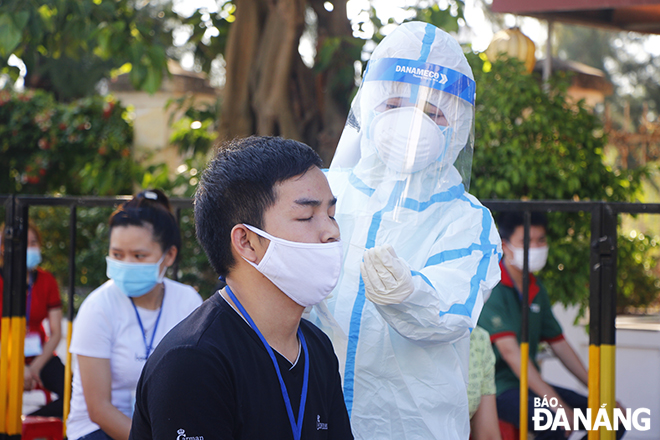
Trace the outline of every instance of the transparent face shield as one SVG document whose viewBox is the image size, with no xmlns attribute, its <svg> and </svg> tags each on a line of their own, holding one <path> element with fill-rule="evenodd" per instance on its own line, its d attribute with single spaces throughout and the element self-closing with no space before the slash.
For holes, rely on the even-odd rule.
<svg viewBox="0 0 660 440">
<path fill-rule="evenodd" d="M 463 185 L 465 191 L 469 188 L 474 140 L 474 106 L 475 84 L 473 80 L 459 72 L 434 64 L 400 58 L 383 58 L 369 62 L 361 87 L 353 102 L 350 115 L 330 168 L 352 167 L 359 178 L 369 184 L 376 185 L 386 182 L 399 182 L 392 197 L 396 199 L 394 212 L 407 203 L 424 202 L 439 193 Z"/>
<path fill-rule="evenodd" d="M 459 72 L 437 65 L 407 59 L 383 58 L 369 63 L 363 82 L 353 103 L 346 127 L 333 162 L 332 167 L 351 166 L 374 153 L 389 170 L 402 176 L 423 172 L 427 178 L 444 179 L 452 167 L 460 176 L 467 191 L 469 185 L 474 136 L 474 81 Z"/>
</svg>

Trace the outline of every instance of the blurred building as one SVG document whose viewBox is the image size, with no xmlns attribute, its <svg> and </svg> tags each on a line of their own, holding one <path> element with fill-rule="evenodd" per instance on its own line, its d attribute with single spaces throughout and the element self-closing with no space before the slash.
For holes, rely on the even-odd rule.
<svg viewBox="0 0 660 440">
<path fill-rule="evenodd" d="M 566 72 L 572 75 L 571 84 L 567 92 L 569 96 L 576 102 L 583 98 L 587 106 L 593 109 L 596 105 L 604 103 L 606 97 L 613 93 L 613 85 L 605 76 L 604 72 L 596 68 L 574 61 L 552 58 L 551 62 L 553 72 L 562 71 Z M 545 60 L 541 59 L 535 63 L 534 71 L 542 75 Z"/>
<path fill-rule="evenodd" d="M 122 74 L 110 82 L 109 90 L 124 106 L 131 107 L 135 113 L 134 124 L 134 146 L 133 151 L 134 157 L 141 159 L 147 157 L 145 163 L 167 163 L 171 173 L 181 164 L 182 158 L 179 154 L 176 147 L 171 145 L 169 141 L 171 134 L 170 121 L 175 122 L 181 115 L 183 111 L 177 109 L 177 105 L 173 103 L 167 108 L 169 102 L 186 97 L 192 97 L 196 104 L 206 103 L 213 104 L 218 100 L 218 89 L 212 87 L 204 74 L 184 70 L 178 63 L 171 60 L 167 63 L 171 75 L 164 77 L 160 89 L 154 94 L 135 90 L 130 83 L 128 74 Z"/>
</svg>

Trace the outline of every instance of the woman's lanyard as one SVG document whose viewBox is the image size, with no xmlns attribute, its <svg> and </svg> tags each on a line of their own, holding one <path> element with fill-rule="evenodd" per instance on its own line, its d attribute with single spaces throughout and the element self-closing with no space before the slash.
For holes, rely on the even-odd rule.
<svg viewBox="0 0 660 440">
<path fill-rule="evenodd" d="M 134 308 L 137 318 L 139 326 L 141 330 L 145 347 L 146 352 L 145 357 L 145 361 L 149 356 L 153 349 L 153 345 L 157 329 L 162 312 L 164 304 L 165 289 L 163 285 L 163 296 L 158 314 L 156 320 L 151 338 L 150 344 L 147 344 L 147 340 L 146 333 L 141 320 L 139 313 L 135 304 L 133 301 L 133 298 L 131 298 L 131 302 Z"/>
<path fill-rule="evenodd" d="M 34 284 L 36 280 L 36 271 L 29 273 L 29 279 L 27 289 L 27 297 L 26 301 L 25 320 L 26 324 L 29 328 L 29 319 L 31 312 L 31 308 L 32 292 Z"/>
<path fill-rule="evenodd" d="M 309 358 L 306 341 L 299 326 L 297 333 L 300 340 L 302 348 L 305 358 L 304 373 L 302 390 L 297 422 L 294 417 L 290 399 L 279 368 L 276 358 L 272 349 L 247 312 L 238 300 L 228 285 L 225 288 L 229 296 L 255 332 L 256 332 L 271 358 L 278 377 L 282 394 L 293 433 L 294 440 L 299 440 L 301 436 L 304 412 L 308 388 L 309 364 Z"/>
</svg>

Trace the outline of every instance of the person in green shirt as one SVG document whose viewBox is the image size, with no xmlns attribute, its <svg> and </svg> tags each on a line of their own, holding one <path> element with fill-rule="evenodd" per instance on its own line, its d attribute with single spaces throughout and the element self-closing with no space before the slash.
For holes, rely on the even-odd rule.
<svg viewBox="0 0 660 440">
<path fill-rule="evenodd" d="M 489 332 L 496 358 L 497 409 L 499 418 L 519 427 L 519 377 L 521 369 L 520 353 L 524 223 L 522 212 L 502 212 L 497 222 L 501 238 L 504 256 L 500 264 L 502 275 L 501 281 L 493 290 L 483 309 L 478 324 Z M 586 386 L 588 381 L 587 370 L 573 349 L 564 338 L 561 327 L 553 315 L 547 291 L 539 279 L 529 274 L 529 354 L 528 375 L 529 389 L 528 412 L 529 416 L 528 427 L 534 433 L 534 398 L 556 399 L 557 407 L 548 409 L 554 411 L 561 406 L 573 427 L 573 408 L 579 408 L 584 411 L 587 407 L 587 397 L 570 390 L 546 383 L 540 373 L 536 357 L 538 345 L 543 341 L 547 342 L 556 356 L 571 373 Z M 530 272 L 540 271 L 546 263 L 548 251 L 546 235 L 547 219 L 543 213 L 532 212 L 531 219 L 528 267 Z M 554 431 L 549 429 L 535 432 L 535 439 L 564 439 L 569 433 L 560 428 Z"/>
</svg>

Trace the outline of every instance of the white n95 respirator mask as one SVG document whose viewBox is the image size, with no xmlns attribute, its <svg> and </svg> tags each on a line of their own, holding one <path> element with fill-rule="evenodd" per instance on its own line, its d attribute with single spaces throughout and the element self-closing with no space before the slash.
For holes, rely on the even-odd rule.
<svg viewBox="0 0 660 440">
<path fill-rule="evenodd" d="M 528 272 L 537 272 L 543 269 L 546 264 L 548 255 L 549 247 L 547 246 L 529 248 L 528 259 Z M 524 262 L 524 248 L 517 248 L 508 243 L 509 248 L 513 251 L 513 259 L 511 262 L 512 265 L 522 271 Z"/>
<path fill-rule="evenodd" d="M 248 229 L 262 237 L 270 240 L 267 250 L 260 262 L 256 264 L 246 259 L 245 260 L 265 276 L 276 286 L 296 303 L 304 307 L 309 307 L 319 303 L 329 295 L 337 284 L 341 270 L 343 254 L 342 243 L 338 241 L 327 243 L 308 243 L 288 241 L 271 235 L 255 227 L 245 224 Z"/>
<path fill-rule="evenodd" d="M 403 173 L 413 173 L 425 168 L 437 160 L 441 160 L 446 150 L 451 133 L 450 127 L 438 126 L 431 118 L 418 108 L 414 107 L 402 107 L 381 112 L 372 121 L 369 134 L 381 159 L 389 169 Z"/>
</svg>

